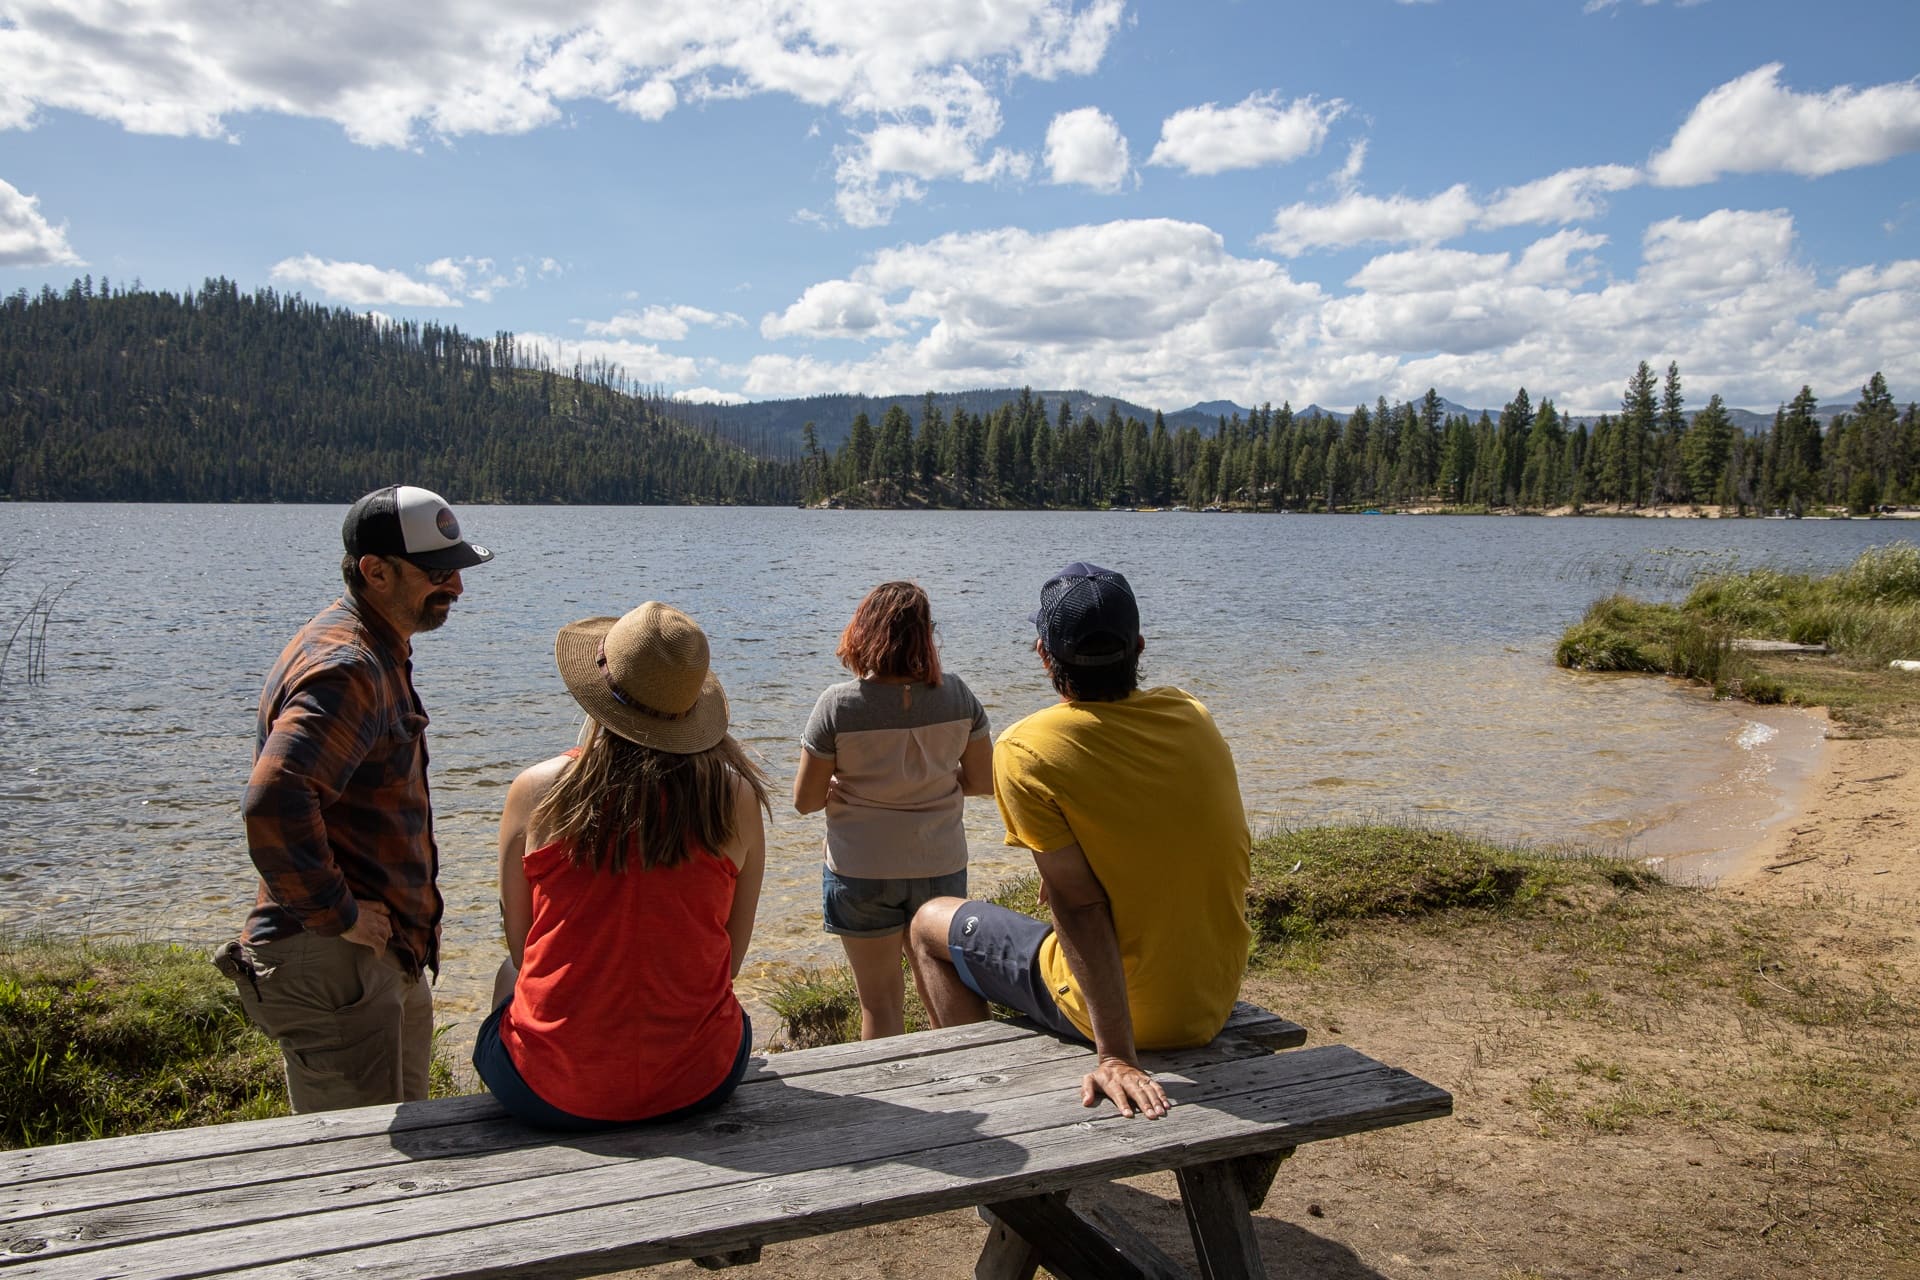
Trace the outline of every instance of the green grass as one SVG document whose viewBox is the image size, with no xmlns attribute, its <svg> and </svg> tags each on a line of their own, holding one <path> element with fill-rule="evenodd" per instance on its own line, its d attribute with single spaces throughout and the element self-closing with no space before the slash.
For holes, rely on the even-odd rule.
<svg viewBox="0 0 1920 1280">
<path fill-rule="evenodd" d="M 157 942 L 111 942 L 53 937 L 24 940 L 0 937 L 0 1148 L 22 1147 L 288 1114 L 281 1057 L 275 1045 L 247 1021 L 231 986 L 200 951 Z M 436 1032 L 436 1050 L 429 1074 L 432 1097 L 460 1091 Z"/>
<path fill-rule="evenodd" d="M 1449 831 L 1382 824 L 1311 827 L 1269 835 L 1255 843 L 1247 911 L 1254 931 L 1252 963 L 1258 969 L 1317 965 L 1325 944 L 1359 921 L 1437 916 L 1452 912 L 1525 911 L 1555 892 L 1588 884 L 1618 890 L 1650 889 L 1662 882 L 1644 866 L 1623 860 L 1561 853 L 1483 840 Z M 782 1022 L 782 1038 L 794 1049 L 850 1041 L 859 1035 L 858 1000 L 849 970 L 839 967 L 805 972 L 783 983 L 767 1001 Z M 988 900 L 1045 919 L 1037 875 L 1025 875 L 1001 885 Z M 924 1012 L 908 984 L 908 1027 L 924 1026 Z"/>
<path fill-rule="evenodd" d="M 161 943 L 65 943 L 48 940 L 0 947 L 0 1115 L 6 1116 L 0 1147 L 25 1146 L 284 1114 L 286 1110 L 279 1052 L 247 1022 L 230 987 L 201 954 Z"/>
<path fill-rule="evenodd" d="M 1912 677 L 1885 675 L 1891 659 L 1920 657 L 1920 547 L 1901 543 L 1865 551 L 1845 570 L 1819 577 L 1765 569 L 1717 572 L 1701 579 L 1679 604 L 1651 603 L 1616 594 L 1599 600 L 1563 636 L 1556 649 L 1557 664 L 1574 670 L 1671 674 L 1713 686 L 1716 692 L 1756 702 L 1830 706 L 1842 720 L 1858 702 L 1866 713 L 1883 717 L 1887 702 L 1920 703 Z M 1833 657 L 1822 664 L 1763 659 L 1731 647 L 1737 637 L 1829 646 Z M 1840 680 L 1836 697 L 1834 671 L 1877 678 Z"/>
</svg>

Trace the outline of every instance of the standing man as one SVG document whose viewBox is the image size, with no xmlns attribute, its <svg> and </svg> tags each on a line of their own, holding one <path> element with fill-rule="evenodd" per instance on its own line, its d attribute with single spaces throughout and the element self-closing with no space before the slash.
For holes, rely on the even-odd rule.
<svg viewBox="0 0 1920 1280">
<path fill-rule="evenodd" d="M 1169 1104 L 1161 1085 L 1138 1066 L 1137 1050 L 1199 1046 L 1219 1034 L 1237 998 L 1251 936 L 1244 914 L 1251 845 L 1231 753 L 1203 704 L 1176 687 L 1138 688 L 1138 659 L 1144 648 L 1135 596 L 1121 573 L 1075 562 L 1047 581 L 1041 591 L 1035 649 L 1061 700 L 1008 728 L 994 747 L 994 785 L 1009 844 L 1032 850 L 1054 926 L 989 903 L 941 897 L 922 906 L 911 927 L 913 965 L 937 1026 L 985 1020 L 988 1000 L 1017 1009 L 1057 1033 L 1093 1043 L 1098 1063 L 1082 1082 L 1082 1104 L 1094 1107 L 1104 1095 L 1125 1115 L 1164 1116 Z"/>
<path fill-rule="evenodd" d="M 283 1050 L 290 1103 L 298 1113 L 426 1098 L 433 1027 L 431 994 L 422 970 L 437 972 L 442 903 L 428 787 L 425 712 L 411 684 L 411 636 L 440 627 L 462 592 L 461 570 L 492 559 L 491 551 L 463 540 L 458 519 L 442 498 L 423 488 L 398 484 L 372 492 L 352 504 L 343 527 L 345 596 L 307 623 L 285 648 L 265 682 L 258 708 L 256 755 L 243 807 L 249 853 L 261 877 L 256 901 L 239 938 L 216 953 L 215 964 L 236 981 L 245 1011 Z"/>
</svg>

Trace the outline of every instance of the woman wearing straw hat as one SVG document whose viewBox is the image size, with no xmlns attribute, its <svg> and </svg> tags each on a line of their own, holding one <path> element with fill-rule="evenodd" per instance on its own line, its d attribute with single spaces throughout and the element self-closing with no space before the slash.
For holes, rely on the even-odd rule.
<svg viewBox="0 0 1920 1280">
<path fill-rule="evenodd" d="M 651 601 L 619 618 L 589 618 L 560 629 L 555 659 L 569 691 L 590 718 L 583 746 L 522 771 L 508 791 L 499 836 L 501 903 L 512 989 L 481 1028 L 472 1061 L 491 1092 L 515 1116 L 543 1127 L 582 1130 L 678 1116 L 718 1106 L 745 1073 L 752 1028 L 732 989 L 748 945 L 761 886 L 767 794 L 764 776 L 728 733 L 728 702 L 709 666 L 708 641 L 691 617 Z"/>
<path fill-rule="evenodd" d="M 820 695 L 803 735 L 794 791 L 795 808 L 804 814 L 826 809 L 822 908 L 827 931 L 840 936 L 856 981 L 863 1040 L 904 1032 L 904 981 L 901 969 L 907 926 L 922 903 L 936 897 L 965 896 L 968 849 L 962 821 L 965 796 L 992 794 L 992 746 L 988 716 L 961 678 L 941 670 L 927 594 L 913 582 L 895 581 L 878 585 L 861 601 L 840 640 L 836 655 L 856 679 L 832 685 Z"/>
</svg>

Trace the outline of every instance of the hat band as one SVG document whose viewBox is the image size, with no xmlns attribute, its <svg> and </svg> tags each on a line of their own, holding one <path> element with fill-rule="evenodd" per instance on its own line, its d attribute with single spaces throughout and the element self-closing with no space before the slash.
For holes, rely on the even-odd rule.
<svg viewBox="0 0 1920 1280">
<path fill-rule="evenodd" d="M 597 649 L 596 664 L 600 669 L 602 677 L 611 695 L 622 705 L 643 715 L 662 721 L 680 721 L 690 716 L 695 708 L 680 712 L 668 712 L 651 707 L 632 698 L 621 690 L 608 669 L 603 639 Z"/>
</svg>

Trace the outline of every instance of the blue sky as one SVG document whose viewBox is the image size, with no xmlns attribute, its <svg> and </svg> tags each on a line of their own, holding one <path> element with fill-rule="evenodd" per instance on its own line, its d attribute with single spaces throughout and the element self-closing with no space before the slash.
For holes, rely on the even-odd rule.
<svg viewBox="0 0 1920 1280">
<path fill-rule="evenodd" d="M 437 319 L 482 336 L 509 329 L 559 359 L 607 357 L 634 379 L 695 399 L 754 399 L 844 391 L 904 395 L 987 386 L 1079 387 L 1171 410 L 1215 398 L 1339 406 L 1424 392 L 1495 408 L 1521 386 L 1577 412 L 1613 408 L 1636 362 L 1680 363 L 1688 397 L 1767 411 L 1808 383 L 1825 399 L 1848 399 L 1879 369 L 1900 399 L 1920 398 L 1920 5 L 1910 0 L 1340 0 L 781 0 L 693 6 L 678 0 L 335 0 L 0 0 L 0 292 L 64 285 L 81 273 L 180 291 L 216 275 L 390 316 Z"/>
</svg>

